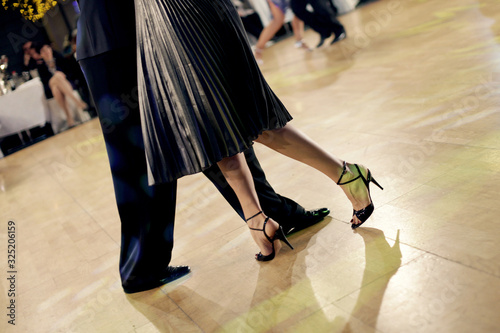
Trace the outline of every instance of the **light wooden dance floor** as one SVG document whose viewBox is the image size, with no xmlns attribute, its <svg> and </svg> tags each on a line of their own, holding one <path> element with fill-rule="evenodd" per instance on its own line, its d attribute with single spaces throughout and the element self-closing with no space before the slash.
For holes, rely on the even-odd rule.
<svg viewBox="0 0 500 333">
<path fill-rule="evenodd" d="M 327 206 L 333 211 L 325 221 L 290 238 L 296 250 L 284 248 L 273 262 L 259 263 L 252 258 L 257 249 L 247 228 L 202 174 L 180 179 L 173 264 L 190 264 L 193 273 L 179 283 L 128 296 L 121 289 L 118 271 L 120 229 L 107 158 L 98 122 L 94 120 L 0 160 L 0 231 L 1 241 L 0 304 L 1 332 L 419 332 L 498 332 L 500 328 L 499 306 L 500 294 L 500 89 L 500 4 L 494 0 L 379 0 L 340 17 L 349 35 L 344 42 L 309 53 L 294 48 L 292 37 L 265 50 L 263 70 L 269 82 L 295 117 L 292 123 L 342 159 L 367 165 L 386 190 L 371 189 L 376 208 L 373 216 L 357 233 L 350 229 L 351 206 L 340 189 L 320 173 L 257 145 L 257 153 L 270 181 L 279 193 L 292 197 L 309 209 Z M 7 229 L 9 219 L 16 222 L 16 326 L 7 324 L 8 304 Z M 306 31 L 306 41 L 313 46 L 319 37 L 312 31 Z"/>
</svg>

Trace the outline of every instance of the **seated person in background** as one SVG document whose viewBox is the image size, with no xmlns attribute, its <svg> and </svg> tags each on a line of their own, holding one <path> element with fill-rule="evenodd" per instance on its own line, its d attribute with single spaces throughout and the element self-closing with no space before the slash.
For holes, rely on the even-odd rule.
<svg viewBox="0 0 500 333">
<path fill-rule="evenodd" d="M 91 98 L 89 89 L 83 73 L 79 64 L 76 59 L 76 30 L 71 35 L 67 37 L 67 43 L 63 53 L 65 60 L 65 72 L 68 76 L 70 82 L 72 83 L 74 90 L 78 91 L 83 101 L 88 104 L 87 111 L 91 117 L 96 117 L 97 115 L 93 102 Z"/>
<path fill-rule="evenodd" d="M 47 98 L 53 97 L 64 112 L 67 118 L 68 127 L 72 127 L 76 124 L 70 112 L 67 102 L 68 98 L 74 101 L 77 107 L 84 109 L 87 109 L 87 104 L 78 97 L 74 95 L 72 85 L 67 79 L 64 73 L 64 58 L 56 52 L 48 45 L 34 42 L 31 46 L 30 51 L 30 56 L 35 60 L 39 75 L 45 89 L 45 94 Z"/>
<path fill-rule="evenodd" d="M 5 55 L 1 55 L 0 60 L 0 65 L 2 70 L 6 70 L 8 66 L 8 57 Z"/>
<path fill-rule="evenodd" d="M 24 43 L 22 48 L 23 50 L 23 71 L 29 71 L 37 68 L 36 60 L 32 58 L 30 54 L 30 50 L 33 42 L 29 41 L 25 43 Z"/>
</svg>

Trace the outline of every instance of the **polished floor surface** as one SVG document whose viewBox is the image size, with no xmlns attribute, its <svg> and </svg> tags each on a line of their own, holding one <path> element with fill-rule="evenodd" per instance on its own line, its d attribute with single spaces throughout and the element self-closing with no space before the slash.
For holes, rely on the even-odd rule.
<svg viewBox="0 0 500 333">
<path fill-rule="evenodd" d="M 294 116 L 293 124 L 340 158 L 368 165 L 385 190 L 371 189 L 376 208 L 373 217 L 355 233 L 350 228 L 351 205 L 340 189 L 322 174 L 257 145 L 257 153 L 272 185 L 282 194 L 290 196 L 308 208 L 328 206 L 333 211 L 325 221 L 289 238 L 296 250 L 283 249 L 274 261 L 260 264 L 252 258 L 257 249 L 245 224 L 239 219 L 205 177 L 196 175 L 180 179 L 173 264 L 190 264 L 193 272 L 182 281 L 146 292 L 129 295 L 122 293 L 118 272 L 120 228 L 105 149 L 96 119 L 0 160 L 0 238 L 1 242 L 0 301 L 0 332 L 444 332 L 500 332 L 499 304 L 500 298 L 500 88 L 500 3 L 495 0 L 378 0 L 341 17 L 349 36 L 343 42 L 308 53 L 294 48 L 292 37 L 265 50 L 262 68 L 267 79 Z M 16 222 L 16 326 L 7 323 L 9 311 L 7 251 L 8 220 Z M 310 45 L 317 43 L 317 34 L 307 30 L 305 38 Z"/>
</svg>

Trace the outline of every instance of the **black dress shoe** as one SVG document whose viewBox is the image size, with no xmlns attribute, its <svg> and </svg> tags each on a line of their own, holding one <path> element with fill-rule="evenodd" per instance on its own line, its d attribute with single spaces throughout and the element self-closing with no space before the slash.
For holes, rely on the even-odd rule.
<svg viewBox="0 0 500 333">
<path fill-rule="evenodd" d="M 133 285 L 123 284 L 124 292 L 129 294 L 132 293 L 140 292 L 152 289 L 163 285 L 169 283 L 182 277 L 186 275 L 190 272 L 190 266 L 168 266 L 165 270 L 163 276 L 158 279 L 150 280 L 147 282 L 140 283 L 139 285 Z"/>
<path fill-rule="evenodd" d="M 330 34 L 328 35 L 320 35 L 320 40 L 316 47 L 316 48 L 320 48 L 324 43 L 326 40 L 327 39 L 332 35 Z"/>
<path fill-rule="evenodd" d="M 329 208 L 321 208 L 316 210 L 306 211 L 305 214 L 286 225 L 282 225 L 285 235 L 289 235 L 298 231 L 302 230 L 315 224 L 323 220 L 330 212 Z"/>
<path fill-rule="evenodd" d="M 331 45 L 346 38 L 347 36 L 345 31 L 342 31 L 342 32 L 335 36 L 335 37 L 332 41 L 330 45 Z"/>
</svg>

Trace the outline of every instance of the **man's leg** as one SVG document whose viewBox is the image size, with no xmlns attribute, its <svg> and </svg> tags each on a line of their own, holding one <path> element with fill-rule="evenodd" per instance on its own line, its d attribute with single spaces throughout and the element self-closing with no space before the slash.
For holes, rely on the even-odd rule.
<svg viewBox="0 0 500 333">
<path fill-rule="evenodd" d="M 285 233 L 288 233 L 302 229 L 323 220 L 324 217 L 329 214 L 329 210 L 325 208 L 313 211 L 307 211 L 298 203 L 288 198 L 277 194 L 267 180 L 264 172 L 256 156 L 253 148 L 249 148 L 244 154 L 253 177 L 256 190 L 263 211 L 274 220 L 284 227 Z M 234 192 L 225 179 L 217 165 L 215 165 L 203 172 L 209 178 L 236 212 L 244 219 L 244 216 L 238 199 Z"/>
<path fill-rule="evenodd" d="M 324 19 L 324 16 L 319 15 L 318 16 L 316 12 L 312 13 L 305 8 L 310 1 L 308 0 L 291 0 L 291 8 L 294 14 L 300 19 L 308 26 L 314 30 L 319 33 L 322 38 L 328 38 L 332 32 L 329 26 L 329 21 Z M 312 1 L 310 2 L 314 2 L 316 5 L 316 1 Z"/>
<path fill-rule="evenodd" d="M 125 292 L 134 292 L 154 288 L 167 282 L 168 278 L 172 278 L 172 270 L 168 268 L 171 258 L 175 212 L 176 192 L 176 182 L 148 187 L 146 163 L 137 96 L 137 86 L 136 67 L 131 65 L 136 63 L 136 52 L 134 47 L 111 51 L 97 56 L 82 60 L 80 63 L 86 77 L 100 120 L 110 164 L 117 204 L 120 217 L 122 234 L 120 260 L 120 274 Z M 184 268 L 181 273 L 188 273 Z"/>
<path fill-rule="evenodd" d="M 316 15 L 318 20 L 322 26 L 328 27 L 328 29 L 338 37 L 341 33 L 345 32 L 343 25 L 338 21 L 337 16 L 337 11 L 330 0 L 308 0 L 312 7 L 314 11 L 314 15 Z"/>
</svg>

